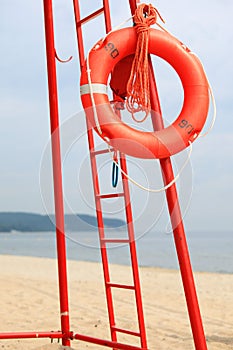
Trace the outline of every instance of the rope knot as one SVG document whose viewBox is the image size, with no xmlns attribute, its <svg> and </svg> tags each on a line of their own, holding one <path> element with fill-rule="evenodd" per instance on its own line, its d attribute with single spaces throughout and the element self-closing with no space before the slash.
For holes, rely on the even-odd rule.
<svg viewBox="0 0 233 350">
<path fill-rule="evenodd" d="M 134 18 L 134 22 L 137 35 L 137 43 L 135 52 L 135 56 L 133 61 L 130 76 L 127 85 L 127 97 L 126 106 L 129 111 L 132 115 L 133 119 L 139 122 L 143 122 L 147 117 L 150 112 L 151 108 L 150 100 L 149 79 L 148 51 L 149 31 L 151 25 L 156 23 L 158 15 L 163 21 L 158 11 L 150 4 L 140 4 L 137 8 L 135 12 Z M 139 121 L 135 119 L 134 114 L 140 111 L 144 111 L 145 115 L 143 119 Z"/>
<path fill-rule="evenodd" d="M 137 33 L 138 34 L 145 31 L 148 31 L 150 26 L 156 23 L 157 19 L 157 10 L 150 4 L 142 4 L 138 6 L 134 16 L 134 23 L 136 27 Z"/>
</svg>

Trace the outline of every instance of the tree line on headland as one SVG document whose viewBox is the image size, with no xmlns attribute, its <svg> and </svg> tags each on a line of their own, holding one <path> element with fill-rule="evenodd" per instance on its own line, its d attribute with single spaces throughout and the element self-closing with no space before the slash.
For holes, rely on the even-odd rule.
<svg viewBox="0 0 233 350">
<path fill-rule="evenodd" d="M 54 215 L 44 215 L 32 213 L 14 212 L 0 212 L 0 232 L 10 232 L 14 231 L 27 232 L 42 232 L 55 231 L 55 219 Z M 97 229 L 97 222 L 96 217 L 91 215 L 85 214 L 65 214 L 65 229 L 72 231 L 89 231 Z M 105 218 L 104 223 L 106 228 L 120 228 L 126 224 L 123 220 L 115 218 Z"/>
</svg>

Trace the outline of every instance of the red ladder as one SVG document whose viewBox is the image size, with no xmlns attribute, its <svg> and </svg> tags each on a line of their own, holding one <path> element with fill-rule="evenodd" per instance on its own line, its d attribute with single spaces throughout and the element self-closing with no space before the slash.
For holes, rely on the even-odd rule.
<svg viewBox="0 0 233 350">
<path fill-rule="evenodd" d="M 140 349 L 147 349 L 146 335 L 143 311 L 141 291 L 138 264 L 136 249 L 134 230 L 132 211 L 130 200 L 130 195 L 127 177 L 122 173 L 122 178 L 123 192 L 104 194 L 100 193 L 100 188 L 97 163 L 96 158 L 105 153 L 109 153 L 109 149 L 100 150 L 96 150 L 93 131 L 87 119 L 87 131 L 90 155 L 94 192 L 97 218 L 99 234 L 101 255 L 102 259 L 105 286 L 107 303 L 111 337 L 113 342 L 117 342 L 117 337 L 118 333 L 122 333 L 137 337 L 140 341 Z M 124 201 L 125 211 L 127 226 L 127 239 L 115 238 L 107 238 L 105 232 L 104 222 L 102 210 L 102 201 L 115 197 L 122 197 Z M 136 304 L 138 325 L 138 330 L 125 329 L 117 327 L 115 320 L 115 315 L 113 295 L 112 291 L 117 288 L 134 291 Z M 129 246 L 133 280 L 133 284 L 121 284 L 112 282 L 110 276 L 108 250 L 108 246 L 115 243 L 122 244 L 128 244 Z M 78 47 L 80 66 L 82 68 L 85 62 L 85 58 L 83 36 L 82 26 L 86 23 L 100 15 L 104 15 L 106 34 L 111 30 L 111 20 L 108 0 L 103 0 L 103 6 L 89 15 L 81 19 L 80 13 L 79 0 L 73 0 L 76 26 Z M 124 173 L 127 174 L 127 166 L 125 156 L 120 153 L 120 166 Z M 113 152 L 112 148 L 110 151 Z"/>
</svg>

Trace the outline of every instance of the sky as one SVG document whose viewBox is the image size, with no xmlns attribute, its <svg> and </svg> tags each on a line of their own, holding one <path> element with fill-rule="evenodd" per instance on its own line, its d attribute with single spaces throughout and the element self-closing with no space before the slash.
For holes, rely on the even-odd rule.
<svg viewBox="0 0 233 350">
<path fill-rule="evenodd" d="M 23 0 L 19 1 L 2 0 L 0 16 L 1 51 L 0 68 L 0 115 L 1 119 L 0 136 L 1 143 L 0 152 L 1 165 L 0 180 L 0 211 L 16 211 L 44 213 L 53 211 L 50 151 L 49 144 L 49 114 L 43 12 L 43 0 Z M 232 62 L 233 50 L 233 27 L 232 22 L 233 4 L 232 0 L 215 1 L 200 0 L 192 1 L 177 0 L 150 1 L 159 11 L 166 21 L 165 27 L 196 53 L 202 62 L 214 93 L 217 107 L 217 118 L 213 129 L 206 137 L 195 142 L 190 161 L 178 184 L 185 224 L 188 230 L 219 231 L 232 231 L 233 222 L 232 209 L 233 185 L 233 120 L 232 116 L 233 104 L 233 66 Z M 62 0 L 54 0 L 55 32 L 56 49 L 59 56 L 63 59 L 73 56 L 72 62 L 57 65 L 61 129 L 63 148 L 62 156 L 65 203 L 66 212 L 76 212 L 94 214 L 94 207 L 84 118 L 79 93 L 79 80 L 80 76 L 72 5 L 72 1 Z M 130 185 L 136 224 L 147 229 L 157 226 L 169 232 L 169 225 L 164 194 L 150 194 Z M 180 106 L 180 85 L 173 79 L 174 73 L 158 65 L 157 80 L 161 95 L 162 109 L 166 119 L 173 118 Z M 156 161 L 147 162 L 129 158 L 130 176 L 152 188 L 162 187 L 159 165 Z M 98 39 L 104 35 L 102 18 L 98 18 L 91 24 L 85 27 L 84 34 L 86 50 L 90 49 Z M 129 18 L 130 14 L 127 0 L 110 1 L 113 27 Z M 108 158 L 100 166 L 103 189 L 107 190 L 107 180 L 111 175 L 111 162 Z M 121 211 L 119 202 L 112 202 L 105 210 L 107 215 L 121 217 Z M 98 8 L 101 1 L 83 1 L 82 12 L 85 15 Z M 176 173 L 189 154 L 184 152 L 174 159 Z M 211 107 L 209 121 L 213 111 Z"/>
</svg>

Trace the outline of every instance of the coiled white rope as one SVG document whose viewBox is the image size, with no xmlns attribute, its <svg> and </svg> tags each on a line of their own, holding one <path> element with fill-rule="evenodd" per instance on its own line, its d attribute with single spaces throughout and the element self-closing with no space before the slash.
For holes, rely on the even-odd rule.
<svg viewBox="0 0 233 350">
<path fill-rule="evenodd" d="M 166 185 L 158 189 L 154 189 L 147 187 L 144 186 L 136 181 L 125 172 L 122 170 L 118 162 L 115 161 L 112 155 L 112 151 L 108 142 L 111 141 L 106 138 L 105 139 L 108 144 L 109 151 L 111 155 L 112 160 L 119 169 L 124 176 L 132 183 L 141 189 L 152 193 L 157 193 L 162 192 L 166 190 L 174 184 L 178 180 L 180 176 L 190 159 L 192 151 L 192 144 L 193 143 L 189 142 L 190 148 L 188 155 L 185 161 L 180 169 L 178 173 L 173 179 L 173 180 Z"/>
</svg>

